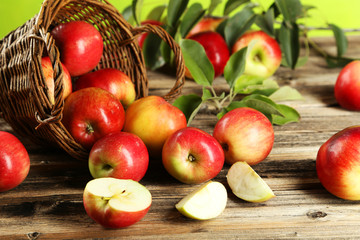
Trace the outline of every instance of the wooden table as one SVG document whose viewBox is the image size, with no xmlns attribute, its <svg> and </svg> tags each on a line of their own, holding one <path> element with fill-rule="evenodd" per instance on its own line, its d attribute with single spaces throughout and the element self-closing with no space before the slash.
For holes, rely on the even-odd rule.
<svg viewBox="0 0 360 240">
<path fill-rule="evenodd" d="M 61 150 L 36 145 L 25 138 L 21 138 L 30 155 L 31 167 L 28 177 L 21 185 L 10 191 L 0 194 L 0 239 L 118 239 L 277 239 L 333 239 L 337 238 L 360 239 L 360 202 L 345 201 L 330 194 L 323 188 L 317 178 L 315 166 L 316 155 L 320 145 L 336 132 L 351 125 L 359 124 L 360 113 L 343 110 L 337 105 L 333 95 L 333 87 L 340 69 L 328 69 L 323 59 L 313 54 L 306 65 L 294 71 L 280 67 L 275 76 L 281 86 L 289 85 L 299 90 L 305 99 L 285 103 L 297 109 L 302 117 L 300 122 L 281 126 L 275 126 L 275 143 L 272 151 L 268 158 L 254 167 L 274 191 L 276 197 L 264 203 L 249 203 L 241 200 L 233 195 L 227 185 L 225 177 L 229 166 L 225 165 L 222 171 L 214 180 L 224 183 L 228 190 L 228 202 L 225 211 L 216 219 L 205 221 L 196 221 L 184 217 L 173 207 L 177 202 L 197 186 L 178 183 L 162 169 L 159 159 L 153 159 L 147 175 L 141 181 L 152 193 L 153 203 L 147 215 L 139 222 L 127 228 L 115 230 L 104 229 L 87 216 L 83 207 L 82 198 L 83 189 L 91 177 L 88 170 L 87 163 L 74 160 Z M 174 80 L 174 76 L 157 72 L 149 72 L 151 94 L 162 95 L 168 90 Z M 202 113 L 197 116 L 192 125 L 211 133 L 217 119 L 214 115 Z M 360 37 L 350 37 L 348 55 L 353 57 L 360 56 Z M 333 39 L 316 39 L 319 44 L 331 52 L 336 51 Z M 188 80 L 183 90 L 184 94 L 200 92 L 200 88 Z M 217 91 L 227 90 L 224 79 L 220 78 L 215 80 Z M 11 128 L 1 120 L 0 129 L 12 132 Z"/>
</svg>

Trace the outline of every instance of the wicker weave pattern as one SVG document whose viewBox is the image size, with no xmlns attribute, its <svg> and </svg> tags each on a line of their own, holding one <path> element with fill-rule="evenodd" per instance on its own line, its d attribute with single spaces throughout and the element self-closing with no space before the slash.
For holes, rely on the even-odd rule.
<svg viewBox="0 0 360 240">
<path fill-rule="evenodd" d="M 184 75 L 185 71 L 180 48 L 168 34 L 161 27 L 149 25 L 134 28 L 124 20 L 117 10 L 105 0 L 45 0 L 38 14 L 23 25 L 6 36 L 0 42 L 0 108 L 2 116 L 12 127 L 17 133 L 29 137 L 36 142 L 45 143 L 51 143 L 59 146 L 75 158 L 86 159 L 89 152 L 76 142 L 61 123 L 62 113 L 64 103 L 60 96 L 62 96 L 63 88 L 61 80 L 63 73 L 60 61 L 60 55 L 53 39 L 49 32 L 58 24 L 70 21 L 82 20 L 91 23 L 98 28 L 104 41 L 104 54 L 95 70 L 105 68 L 116 68 L 124 72 L 131 78 L 135 85 L 138 98 L 148 95 L 148 82 L 146 74 L 146 68 L 141 50 L 136 40 L 136 35 L 146 32 L 152 32 L 161 37 L 170 47 L 174 51 L 176 66 L 176 80 L 173 88 L 164 97 L 169 100 L 173 98 L 179 94 L 184 83 Z M 49 56 L 54 68 L 55 92 L 55 105 L 50 104 L 44 75 L 41 66 L 41 58 L 45 55 Z"/>
</svg>

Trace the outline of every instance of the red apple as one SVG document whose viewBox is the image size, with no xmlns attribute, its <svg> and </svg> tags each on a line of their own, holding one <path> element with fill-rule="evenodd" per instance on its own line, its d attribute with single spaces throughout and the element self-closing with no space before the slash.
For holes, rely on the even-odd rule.
<svg viewBox="0 0 360 240">
<path fill-rule="evenodd" d="M 63 112 L 63 124 L 75 140 L 85 148 L 90 149 L 96 141 L 107 134 L 112 132 L 121 131 L 123 127 L 125 118 L 125 113 L 121 103 L 110 93 L 100 88 L 91 87 L 79 90 L 70 94 L 65 102 Z"/>
<path fill-rule="evenodd" d="M 12 134 L 4 131 L 0 131 L 0 193 L 14 188 L 23 182 L 27 176 L 30 168 L 30 161 L 28 153 L 24 146 L 19 139 Z"/>
<path fill-rule="evenodd" d="M 217 139 L 224 149 L 226 162 L 232 164 L 238 161 L 245 161 L 250 165 L 254 165 L 262 161 L 268 156 L 272 149 L 274 141 L 274 131 L 271 123 L 265 115 L 255 109 L 244 107 L 237 108 L 226 113 L 216 124 L 212 135 Z"/>
<path fill-rule="evenodd" d="M 82 21 L 73 21 L 57 25 L 51 32 L 51 33 L 60 52 L 61 61 L 67 68 L 71 76 L 79 76 L 91 71 L 98 65 L 103 53 L 103 40 L 100 33 L 92 24 Z"/>
<path fill-rule="evenodd" d="M 49 57 L 43 57 L 41 61 L 42 68 L 45 78 L 46 84 L 49 90 L 49 95 L 50 101 L 53 105 L 55 103 L 55 99 L 54 94 L 55 91 L 54 74 L 53 68 Z M 62 80 L 63 86 L 63 99 L 64 99 L 68 96 L 69 96 L 72 91 L 72 82 L 71 77 L 67 69 L 64 64 L 61 63 L 63 70 L 63 76 Z"/>
<path fill-rule="evenodd" d="M 162 161 L 164 166 L 168 173 L 181 182 L 189 184 L 197 184 L 202 183 L 211 179 L 218 175 L 224 164 L 224 153 L 221 146 L 214 137 L 200 129 L 191 127 L 187 127 L 177 131 L 168 138 L 163 146 L 162 155 Z"/>
<path fill-rule="evenodd" d="M 360 61 L 356 60 L 351 62 L 344 67 L 340 72 L 336 81 L 334 89 L 335 98 L 340 105 L 342 107 L 349 110 L 360 111 L 360 94 L 359 96 L 360 88 Z"/>
<path fill-rule="evenodd" d="M 91 150 L 89 156 L 89 169 L 91 174 L 94 178 L 109 177 L 124 179 L 131 179 L 135 181 L 140 181 L 147 171 L 149 162 L 149 155 L 146 147 L 142 140 L 134 134 L 123 132 L 115 132 L 104 136 L 97 141 L 96 141 Z"/>
<path fill-rule="evenodd" d="M 267 78 L 274 74 L 279 67 L 281 63 L 282 55 L 280 47 L 277 41 L 273 38 L 264 32 L 260 30 L 256 31 L 249 31 L 241 36 L 239 38 L 235 43 L 232 48 L 232 53 L 233 53 L 247 46 L 251 46 L 249 49 L 249 54 L 247 55 L 244 73 L 250 75 L 258 76 Z M 251 42 L 255 45 L 250 44 Z"/>
<path fill-rule="evenodd" d="M 360 142 L 360 126 L 351 126 L 340 131 L 327 140 L 319 149 L 316 160 L 316 168 L 318 177 L 322 185 L 332 194 L 340 198 L 350 200 L 360 200 L 360 148 L 359 150 Z"/>
<path fill-rule="evenodd" d="M 147 213 L 150 208 L 152 201 L 152 195 L 146 187 L 135 181 L 128 179 L 104 178 L 98 178 L 88 182 L 84 190 L 83 197 L 83 203 L 85 210 L 90 217 L 105 228 L 120 228 L 129 226 L 141 220 Z"/>
<path fill-rule="evenodd" d="M 146 38 L 148 35 L 148 33 L 144 33 L 140 35 L 139 35 L 137 39 L 138 39 L 139 46 L 142 48 Z M 148 19 L 150 20 L 146 20 L 142 22 L 141 21 L 141 25 L 149 24 L 154 25 L 161 26 L 162 24 L 161 22 L 154 20 L 152 20 Z"/>
<path fill-rule="evenodd" d="M 201 32 L 197 34 L 191 36 L 187 38 L 196 41 L 203 46 L 207 56 L 212 64 L 214 68 L 215 73 L 215 77 L 219 76 L 223 74 L 224 68 L 230 56 L 229 50 L 227 45 L 224 39 L 219 33 L 211 31 L 207 31 L 205 32 Z M 187 71 L 186 76 L 192 78 Z"/>
<path fill-rule="evenodd" d="M 201 19 L 191 30 L 188 34 L 187 37 L 194 35 L 201 32 L 211 31 L 215 32 L 220 23 L 225 19 L 221 17 L 217 17 L 209 16 Z"/>
<path fill-rule="evenodd" d="M 186 127 L 187 123 L 186 118 L 182 111 L 176 107 L 165 101 L 165 99 L 159 96 L 148 96 L 139 99 L 132 103 L 126 111 L 125 118 L 124 131 L 132 133 L 140 137 L 148 148 L 150 156 L 160 157 L 162 148 L 166 138 L 179 129 Z"/>
<path fill-rule="evenodd" d="M 126 108 L 135 100 L 136 96 L 135 86 L 131 80 L 126 74 L 119 70 L 112 68 L 107 68 L 85 74 L 76 80 L 75 90 L 91 87 L 98 87 L 108 91 L 114 95 L 123 105 Z"/>
</svg>

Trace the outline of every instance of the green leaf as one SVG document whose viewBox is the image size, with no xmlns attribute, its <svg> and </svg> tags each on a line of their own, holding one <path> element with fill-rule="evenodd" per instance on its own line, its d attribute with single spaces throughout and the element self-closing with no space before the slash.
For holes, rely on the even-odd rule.
<svg viewBox="0 0 360 240">
<path fill-rule="evenodd" d="M 226 65 L 224 69 L 224 77 L 228 84 L 229 84 L 230 88 L 233 88 L 235 84 L 237 79 L 242 75 L 245 69 L 247 47 L 245 47 L 231 55 L 231 56 Z"/>
<path fill-rule="evenodd" d="M 268 97 L 274 101 L 279 101 L 296 100 L 300 100 L 302 99 L 302 95 L 295 89 L 289 86 L 284 86 L 280 88 Z"/>
<path fill-rule="evenodd" d="M 210 90 L 209 90 L 205 88 L 203 88 L 203 94 L 201 99 L 203 100 L 201 101 L 207 101 L 207 100 L 212 98 L 213 96 Z"/>
<path fill-rule="evenodd" d="M 210 3 L 209 7 L 208 8 L 207 14 L 210 15 L 212 15 L 213 12 L 216 8 L 222 1 L 223 0 L 211 0 Z"/>
<path fill-rule="evenodd" d="M 131 24 L 135 23 L 134 22 L 133 13 L 133 9 L 132 5 L 131 5 L 127 7 L 123 10 L 122 15 L 125 20 Z"/>
<path fill-rule="evenodd" d="M 161 5 L 159 6 L 158 6 L 152 9 L 147 16 L 146 20 L 147 19 L 155 20 L 157 21 L 161 21 L 162 17 L 163 14 L 167 7 L 167 5 Z"/>
<path fill-rule="evenodd" d="M 249 94 L 257 92 L 258 93 L 262 92 L 267 93 L 266 95 L 268 94 L 269 90 L 272 94 L 276 89 L 280 88 L 279 87 L 276 81 L 271 79 L 266 79 L 262 77 L 250 75 L 242 75 L 241 77 L 237 79 L 234 89 L 234 92 L 238 94 Z"/>
<path fill-rule="evenodd" d="M 180 25 L 180 32 L 182 37 L 185 38 L 191 29 L 202 19 L 205 14 L 206 11 L 203 9 L 201 4 L 197 3 L 191 5 L 189 9 L 185 12 L 184 16 Z"/>
<path fill-rule="evenodd" d="M 298 25 L 295 23 L 291 23 L 290 27 L 284 22 L 283 22 L 280 29 L 279 37 L 281 49 L 284 55 L 285 55 L 285 59 L 288 65 L 289 66 L 293 69 L 295 68 L 299 55 L 300 51 L 299 30 Z"/>
<path fill-rule="evenodd" d="M 224 10 L 223 16 L 224 14 L 224 16 L 228 16 L 232 11 L 244 4 L 248 2 L 250 2 L 250 0 L 228 0 L 225 5 Z"/>
<path fill-rule="evenodd" d="M 211 86 L 214 78 L 214 69 L 211 63 L 206 54 L 204 49 L 201 44 L 193 40 L 187 39 L 183 39 L 180 41 L 180 45 L 186 66 L 190 72 L 195 82 L 203 86 Z"/>
<path fill-rule="evenodd" d="M 170 0 L 169 3 L 168 7 L 167 24 L 172 27 L 175 28 L 177 25 L 180 18 L 186 9 L 188 4 L 189 0 Z"/>
<path fill-rule="evenodd" d="M 347 39 L 343 30 L 336 25 L 334 24 L 329 24 L 329 26 L 332 30 L 336 41 L 337 51 L 337 55 L 338 57 L 342 57 L 347 50 L 348 44 L 348 43 Z"/>
<path fill-rule="evenodd" d="M 303 12 L 302 7 L 300 0 L 275 0 L 275 2 L 277 6 L 284 18 L 287 24 L 294 23 L 295 23 L 298 17 L 301 17 Z"/>
<path fill-rule="evenodd" d="M 233 45 L 241 35 L 245 33 L 252 25 L 255 21 L 256 17 L 255 13 L 250 9 L 248 8 L 244 8 L 244 9 L 236 14 L 227 21 L 224 31 L 225 39 L 230 49 Z"/>
<path fill-rule="evenodd" d="M 274 23 L 275 19 L 274 14 L 274 9 L 272 8 L 268 8 L 270 9 L 266 12 L 260 15 L 257 15 L 255 22 L 257 26 L 258 26 L 265 32 L 269 35 L 274 37 Z"/>
<path fill-rule="evenodd" d="M 286 105 L 278 104 L 277 107 L 277 109 L 281 112 L 282 116 L 278 115 L 272 115 L 272 123 L 278 125 L 283 125 L 292 122 L 299 122 L 300 120 L 300 114 L 293 108 Z"/>
<path fill-rule="evenodd" d="M 177 98 L 173 103 L 173 105 L 181 110 L 184 114 L 187 120 L 188 121 L 193 112 L 200 106 L 202 102 L 202 98 L 197 95 L 193 94 L 189 94 L 191 95 L 183 95 Z"/>
<path fill-rule="evenodd" d="M 132 10 L 134 19 L 137 25 L 140 25 L 141 23 L 141 17 L 143 2 L 143 0 L 133 0 L 132 3 Z"/>
<path fill-rule="evenodd" d="M 332 68 L 343 67 L 344 67 L 349 63 L 355 60 L 360 60 L 360 59 L 349 58 L 339 57 L 327 56 L 325 59 L 328 65 L 328 67 Z"/>
<path fill-rule="evenodd" d="M 247 106 L 255 109 L 261 112 L 265 115 L 280 115 L 281 117 L 282 113 L 277 109 L 277 104 L 269 98 L 263 95 L 252 94 L 252 95 L 246 97 L 242 100 L 246 105 Z"/>
<path fill-rule="evenodd" d="M 222 109 L 217 115 L 217 118 L 220 119 L 228 112 L 234 109 L 242 107 L 247 107 L 245 103 L 246 102 L 240 101 L 234 101 L 230 103 L 227 107 Z"/>
<path fill-rule="evenodd" d="M 160 49 L 160 48 L 162 41 L 160 37 L 154 34 L 150 33 L 149 33 L 146 38 L 144 42 L 143 49 L 142 49 L 146 66 L 152 70 L 154 70 L 164 65 L 165 63 L 164 59 L 161 54 Z"/>
</svg>

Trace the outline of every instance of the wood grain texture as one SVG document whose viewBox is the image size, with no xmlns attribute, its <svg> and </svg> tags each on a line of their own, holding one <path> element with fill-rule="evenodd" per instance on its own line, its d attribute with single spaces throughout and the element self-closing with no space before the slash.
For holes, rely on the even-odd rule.
<svg viewBox="0 0 360 240">
<path fill-rule="evenodd" d="M 348 126 L 359 124 L 360 113 L 347 111 L 339 108 L 333 96 L 333 87 L 340 69 L 327 69 L 323 59 L 313 54 L 306 65 L 293 71 L 282 67 L 274 76 L 281 86 L 289 85 L 300 91 L 305 99 L 285 103 L 297 109 L 301 115 L 301 121 L 283 126 L 275 126 L 275 144 L 268 158 L 254 167 L 274 191 L 276 197 L 264 203 L 250 203 L 240 200 L 232 194 L 226 182 L 226 174 L 229 166 L 225 165 L 220 174 L 214 179 L 223 183 L 227 187 L 229 199 L 226 209 L 218 218 L 207 221 L 198 221 L 187 219 L 177 212 L 174 206 L 180 199 L 193 190 L 197 186 L 181 184 L 168 175 L 162 167 L 159 159 L 151 159 L 151 165 L 146 175 L 141 181 L 152 193 L 153 203 L 147 215 L 139 222 L 127 228 L 115 230 L 105 229 L 97 224 L 86 215 L 82 202 L 82 194 L 86 183 L 91 179 L 86 163 L 73 159 L 61 150 L 37 145 L 24 138 L 20 138 L 29 152 L 31 160 L 31 168 L 27 179 L 18 187 L 10 191 L 0 194 L 0 239 L 189 239 L 360 239 L 360 201 L 353 202 L 342 200 L 331 195 L 322 187 L 317 178 L 315 167 L 315 158 L 320 145 L 336 132 Z M 149 72 L 150 95 L 164 95 L 172 85 L 175 78 L 171 74 L 156 72 Z M 203 110 L 195 119 L 192 125 L 211 133 L 216 122 L 216 116 Z M 360 56 L 360 37 L 349 37 L 349 56 Z M 201 92 L 201 88 L 192 82 L 187 80 L 183 90 L 184 94 Z M 335 51 L 333 39 L 316 39 L 320 45 L 325 47 L 330 51 Z M 215 81 L 217 91 L 228 91 L 224 79 L 218 77 Z M 0 121 L 0 130 L 13 132 L 7 123 Z"/>
</svg>

